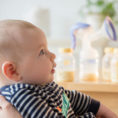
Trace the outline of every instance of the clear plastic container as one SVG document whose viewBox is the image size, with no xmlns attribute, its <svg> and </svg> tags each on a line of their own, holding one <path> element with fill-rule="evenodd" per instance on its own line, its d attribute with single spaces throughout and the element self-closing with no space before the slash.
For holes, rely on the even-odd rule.
<svg viewBox="0 0 118 118">
<path fill-rule="evenodd" d="M 113 52 L 113 57 L 111 61 L 111 78 L 112 82 L 117 82 L 118 84 L 118 48 L 114 48 L 114 52 L 113 50 L 114 54 Z"/>
<path fill-rule="evenodd" d="M 103 56 L 102 63 L 102 81 L 107 82 L 111 82 L 111 60 L 113 56 L 113 48 L 110 48 L 108 47 L 104 49 L 105 55 Z"/>
<path fill-rule="evenodd" d="M 75 59 L 73 55 L 73 50 L 70 48 L 61 48 L 59 51 L 60 53 L 57 60 L 57 64 L 56 77 L 56 81 L 59 82 L 73 82 L 75 77 Z"/>
<path fill-rule="evenodd" d="M 82 82 L 97 82 L 99 78 L 99 56 L 97 51 L 91 47 L 92 48 L 89 48 L 85 50 L 81 50 L 80 52 L 80 56 L 79 59 L 80 57 L 79 68 L 79 81 Z"/>
</svg>

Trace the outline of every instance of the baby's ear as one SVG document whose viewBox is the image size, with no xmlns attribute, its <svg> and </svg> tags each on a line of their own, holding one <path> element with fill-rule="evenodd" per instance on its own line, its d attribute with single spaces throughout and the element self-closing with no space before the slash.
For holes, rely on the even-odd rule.
<svg viewBox="0 0 118 118">
<path fill-rule="evenodd" d="M 20 82 L 19 74 L 17 72 L 16 66 L 13 62 L 7 61 L 3 63 L 2 66 L 2 72 L 6 78 L 10 79 L 10 80 L 18 82 L 19 80 Z"/>
</svg>

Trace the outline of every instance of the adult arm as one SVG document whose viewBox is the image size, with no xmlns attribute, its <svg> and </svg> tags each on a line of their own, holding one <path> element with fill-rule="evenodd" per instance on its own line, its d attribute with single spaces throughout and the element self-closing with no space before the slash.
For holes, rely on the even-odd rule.
<svg viewBox="0 0 118 118">
<path fill-rule="evenodd" d="M 0 118 L 22 118 L 22 117 L 16 109 L 7 101 L 4 97 L 0 95 Z"/>
</svg>

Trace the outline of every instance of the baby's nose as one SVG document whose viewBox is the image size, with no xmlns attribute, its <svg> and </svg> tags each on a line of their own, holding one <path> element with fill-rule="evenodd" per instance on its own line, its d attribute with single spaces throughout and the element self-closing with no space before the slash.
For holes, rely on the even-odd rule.
<svg viewBox="0 0 118 118">
<path fill-rule="evenodd" d="M 56 63 L 54 61 L 54 67 L 56 67 Z"/>
<path fill-rule="evenodd" d="M 53 58 L 53 61 L 56 57 L 56 55 L 54 53 L 50 52 L 52 60 Z"/>
<path fill-rule="evenodd" d="M 57 56 L 53 53 L 52 52 L 53 56 L 54 60 L 56 57 Z"/>
</svg>

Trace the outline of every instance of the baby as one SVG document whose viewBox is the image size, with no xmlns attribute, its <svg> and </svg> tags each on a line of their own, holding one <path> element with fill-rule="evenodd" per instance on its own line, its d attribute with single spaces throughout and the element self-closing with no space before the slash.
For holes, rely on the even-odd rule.
<svg viewBox="0 0 118 118">
<path fill-rule="evenodd" d="M 53 80 L 54 80 L 55 67 L 56 65 L 54 61 L 55 55 L 48 50 L 46 38 L 42 30 L 32 24 L 25 21 L 19 20 L 5 20 L 0 22 L 0 94 L 5 97 L 7 101 L 2 97 L 0 97 L 1 101 L 0 106 L 0 118 L 6 114 L 6 118 L 35 118 L 93 118 L 97 117 L 114 118 L 118 117 L 106 107 L 99 102 L 86 95 L 76 91 L 72 91 L 66 90 L 62 87 L 58 86 Z M 12 105 L 13 105 L 16 109 L 15 111 Z M 15 116 L 12 116 L 14 112 Z"/>
</svg>

